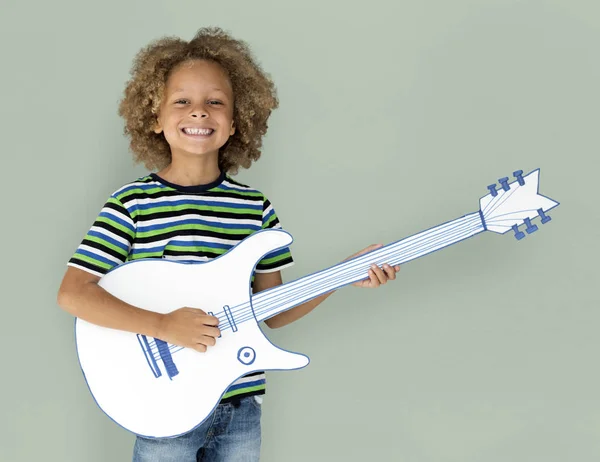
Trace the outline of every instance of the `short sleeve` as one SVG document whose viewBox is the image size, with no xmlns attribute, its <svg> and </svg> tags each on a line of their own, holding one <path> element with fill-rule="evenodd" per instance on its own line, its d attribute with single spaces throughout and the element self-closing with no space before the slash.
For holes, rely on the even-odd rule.
<svg viewBox="0 0 600 462">
<path fill-rule="evenodd" d="M 255 271 L 257 273 L 265 273 L 278 271 L 293 265 L 294 263 L 289 246 L 266 255 L 257 265 Z M 277 215 L 271 203 L 264 195 L 262 219 L 262 229 L 283 229 Z"/>
<path fill-rule="evenodd" d="M 133 243 L 135 235 L 135 224 L 129 212 L 117 197 L 113 195 L 106 202 L 92 226 L 72 257 L 68 262 L 67 266 L 73 266 L 101 277 L 114 267 L 126 261 Z"/>
</svg>

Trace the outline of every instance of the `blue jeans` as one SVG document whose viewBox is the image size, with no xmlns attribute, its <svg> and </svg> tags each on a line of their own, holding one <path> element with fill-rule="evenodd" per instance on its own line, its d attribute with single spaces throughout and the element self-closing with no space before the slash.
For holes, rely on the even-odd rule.
<svg viewBox="0 0 600 462">
<path fill-rule="evenodd" d="M 137 436 L 134 448 L 133 462 L 258 462 L 260 456 L 261 434 L 260 420 L 261 416 L 261 405 L 253 395 L 237 401 L 219 404 L 210 417 L 200 426 L 188 433 L 174 438 L 146 438 Z"/>
</svg>

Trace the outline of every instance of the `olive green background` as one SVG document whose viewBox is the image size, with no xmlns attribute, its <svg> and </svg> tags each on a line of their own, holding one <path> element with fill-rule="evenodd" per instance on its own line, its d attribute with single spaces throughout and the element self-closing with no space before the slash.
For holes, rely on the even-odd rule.
<svg viewBox="0 0 600 462">
<path fill-rule="evenodd" d="M 310 355 L 312 363 L 301 371 L 269 373 L 263 412 L 263 459 L 267 462 L 327 461 L 486 462 L 583 462 L 600 460 L 600 337 L 598 167 L 600 5 L 594 1 L 573 0 L 551 1 L 435 0 L 347 2 L 341 1 L 30 1 L 2 0 L 0 13 L 2 161 L 2 238 L 3 246 L 0 393 L 0 461 L 100 462 L 130 460 L 133 436 L 110 421 L 95 405 L 79 370 L 74 345 L 73 319 L 56 305 L 56 293 L 67 262 L 111 192 L 147 171 L 133 164 L 116 110 L 136 51 L 155 38 L 173 34 L 190 40 L 199 27 L 217 25 L 249 43 L 261 64 L 276 82 L 281 107 L 272 114 L 261 160 L 236 178 L 263 191 L 272 201 L 285 228 L 294 235 L 295 266 L 283 271 L 287 281 L 329 266 L 374 242 L 388 243 L 476 210 L 488 184 L 519 169 L 541 169 L 540 192 L 560 202 L 548 224 L 522 241 L 488 232 L 403 266 L 397 280 L 377 290 L 344 287 L 309 316 L 286 328 L 265 332 L 276 345 Z"/>
</svg>

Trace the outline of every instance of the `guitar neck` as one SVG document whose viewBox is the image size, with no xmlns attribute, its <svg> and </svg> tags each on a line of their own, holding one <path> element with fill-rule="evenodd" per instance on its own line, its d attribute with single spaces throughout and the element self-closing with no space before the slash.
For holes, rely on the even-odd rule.
<svg viewBox="0 0 600 462">
<path fill-rule="evenodd" d="M 257 321 L 262 321 L 328 292 L 364 279 L 368 276 L 368 270 L 372 264 L 380 266 L 386 263 L 393 265 L 400 265 L 461 241 L 485 231 L 480 212 L 475 212 L 406 238 L 387 245 L 381 248 L 315 273 L 258 293 L 252 296 L 252 304 Z"/>
</svg>

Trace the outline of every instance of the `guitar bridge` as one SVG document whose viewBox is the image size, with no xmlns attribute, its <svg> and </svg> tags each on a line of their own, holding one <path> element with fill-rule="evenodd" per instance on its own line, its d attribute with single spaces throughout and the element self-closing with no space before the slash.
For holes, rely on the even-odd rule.
<svg viewBox="0 0 600 462">
<path fill-rule="evenodd" d="M 152 344 L 145 335 L 137 334 L 138 340 L 143 351 L 149 366 L 155 378 L 161 377 L 162 373 L 157 361 L 157 359 L 161 359 L 166 373 L 170 380 L 171 379 L 180 373 L 173 361 L 171 351 L 167 343 L 158 339 L 153 339 Z"/>
</svg>

